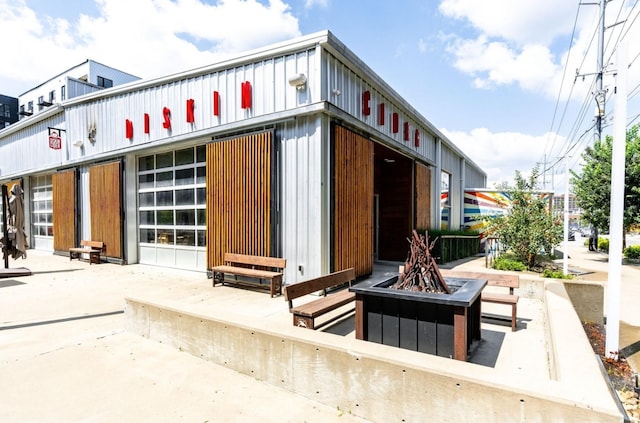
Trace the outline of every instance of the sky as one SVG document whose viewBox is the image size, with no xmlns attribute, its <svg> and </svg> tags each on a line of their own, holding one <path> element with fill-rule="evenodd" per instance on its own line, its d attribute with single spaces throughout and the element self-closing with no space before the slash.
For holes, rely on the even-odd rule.
<svg viewBox="0 0 640 423">
<path fill-rule="evenodd" d="M 595 141 L 594 121 L 600 9 L 598 5 L 581 5 L 579 0 L 170 0 L 0 0 L 0 20 L 5 38 L 0 69 L 0 93 L 15 97 L 88 58 L 146 79 L 203 67 L 245 51 L 324 30 L 330 31 L 487 173 L 489 189 L 500 183 L 513 184 L 516 170 L 527 176 L 536 166 L 542 174 L 539 188 L 563 194 L 566 168 L 580 173 L 581 151 Z M 627 125 L 640 124 L 640 6 L 638 0 L 606 0 L 602 79 L 605 97 L 603 135 L 613 135 L 618 51 L 625 45 L 628 59 Z"/>
</svg>

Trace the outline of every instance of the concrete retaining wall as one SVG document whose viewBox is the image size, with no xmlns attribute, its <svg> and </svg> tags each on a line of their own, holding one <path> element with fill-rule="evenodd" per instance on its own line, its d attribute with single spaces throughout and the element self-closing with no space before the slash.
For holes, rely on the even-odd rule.
<svg viewBox="0 0 640 423">
<path fill-rule="evenodd" d="M 494 422 L 540 421 L 567 422 L 622 422 L 622 417 L 598 369 L 595 356 L 584 357 L 572 351 L 568 343 L 577 342 L 579 347 L 583 347 L 574 331 L 579 323 L 563 286 L 552 285 L 548 290 L 549 312 L 555 314 L 549 325 L 553 342 L 551 352 L 557 356 L 558 380 L 515 381 L 513 375 L 501 374 L 490 368 L 296 327 L 295 336 L 279 333 L 262 321 L 234 315 L 233 322 L 184 311 L 179 304 L 160 304 L 138 299 L 126 298 L 127 330 L 186 351 L 194 355 L 344 411 L 376 422 L 471 421 Z M 561 322 L 572 312 L 575 320 L 566 326 Z"/>
</svg>

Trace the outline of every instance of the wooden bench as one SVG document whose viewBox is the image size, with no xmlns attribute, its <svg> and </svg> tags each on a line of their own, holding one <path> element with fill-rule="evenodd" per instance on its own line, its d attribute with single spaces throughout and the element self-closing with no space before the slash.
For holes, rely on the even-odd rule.
<svg viewBox="0 0 640 423">
<path fill-rule="evenodd" d="M 225 265 L 216 266 L 211 269 L 213 276 L 213 286 L 219 283 L 243 284 L 256 285 L 255 281 L 257 280 L 258 285 L 262 285 L 262 281 L 269 281 L 269 288 L 272 299 L 276 293 L 280 296 L 282 288 L 283 271 L 286 266 L 286 259 L 280 258 L 249 255 L 230 253 L 224 253 L 224 259 Z"/>
<path fill-rule="evenodd" d="M 510 305 L 512 309 L 511 318 L 511 327 L 512 331 L 516 331 L 516 322 L 518 295 L 514 295 L 514 289 L 519 287 L 519 275 L 500 274 L 480 272 L 463 271 L 459 271 L 447 269 L 440 269 L 441 274 L 445 277 L 453 277 L 483 279 L 487 281 L 487 286 L 493 286 L 509 288 L 509 293 L 483 292 L 480 299 L 485 302 Z"/>
<path fill-rule="evenodd" d="M 69 253 L 70 261 L 75 258 L 80 259 L 83 254 L 89 254 L 89 264 L 96 263 L 98 264 L 101 263 L 101 255 L 105 250 L 105 245 L 102 241 L 82 240 L 80 247 L 70 248 Z"/>
<path fill-rule="evenodd" d="M 326 325 L 344 316 L 352 311 L 355 307 L 331 318 L 319 325 L 314 324 L 316 318 L 347 304 L 355 301 L 355 293 L 351 292 L 347 289 L 337 291 L 327 294 L 327 290 L 347 283 L 351 286 L 352 281 L 355 279 L 355 270 L 352 268 L 344 270 L 309 280 L 285 286 L 284 289 L 285 300 L 289 302 L 289 309 L 293 316 L 293 325 L 310 329 L 316 329 Z M 323 291 L 323 296 L 321 298 L 293 307 L 293 300 L 318 291 Z"/>
</svg>

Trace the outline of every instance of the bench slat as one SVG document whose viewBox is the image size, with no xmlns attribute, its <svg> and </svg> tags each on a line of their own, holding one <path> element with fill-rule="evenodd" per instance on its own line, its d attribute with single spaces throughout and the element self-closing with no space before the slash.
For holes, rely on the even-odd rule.
<svg viewBox="0 0 640 423">
<path fill-rule="evenodd" d="M 355 300 L 355 293 L 351 292 L 347 290 L 343 290 L 302 305 L 292 308 L 291 312 L 297 315 L 314 318 L 333 310 L 341 306 L 349 303 Z"/>
<path fill-rule="evenodd" d="M 355 278 L 355 270 L 351 268 L 313 279 L 285 286 L 284 290 L 285 300 L 290 301 L 297 298 L 344 283 L 353 281 Z"/>
<path fill-rule="evenodd" d="M 282 274 L 281 272 L 275 272 L 263 270 L 246 268 L 233 266 L 217 266 L 211 269 L 214 272 L 221 272 L 227 274 L 231 274 L 241 276 L 269 279 Z"/>
<path fill-rule="evenodd" d="M 224 253 L 224 260 L 227 265 L 232 263 L 236 263 L 250 266 L 271 267 L 280 269 L 284 269 L 286 266 L 286 259 L 274 257 L 269 257 L 249 255 L 233 253 Z"/>
<path fill-rule="evenodd" d="M 492 293 L 481 293 L 481 300 L 487 302 L 499 303 L 512 304 L 517 304 L 519 296 L 515 295 L 506 294 Z"/>
</svg>

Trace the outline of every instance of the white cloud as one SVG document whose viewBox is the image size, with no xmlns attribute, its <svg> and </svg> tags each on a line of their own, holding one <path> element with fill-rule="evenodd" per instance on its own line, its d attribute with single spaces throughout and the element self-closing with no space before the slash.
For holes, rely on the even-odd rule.
<svg viewBox="0 0 640 423">
<path fill-rule="evenodd" d="M 516 169 L 524 175 L 528 175 L 536 164 L 534 160 L 540 160 L 544 157 L 545 147 L 550 139 L 557 136 L 549 133 L 537 136 L 513 132 L 493 133 L 485 128 L 478 128 L 468 132 L 441 130 L 445 135 L 487 173 L 487 187 L 492 188 L 497 184 L 504 182 L 513 185 Z M 562 143 L 564 139 L 558 136 L 558 142 Z M 541 162 L 539 170 L 544 170 Z"/>
<path fill-rule="evenodd" d="M 563 89 L 561 98 L 567 98 L 569 91 L 573 89 L 573 98 L 581 101 L 593 91 L 591 84 L 596 68 L 598 6 L 580 5 L 574 2 L 551 0 L 485 0 L 481 2 L 474 0 L 442 0 L 439 10 L 445 16 L 466 22 L 468 26 L 460 26 L 455 33 L 442 35 L 441 39 L 447 46 L 447 52 L 453 57 L 453 66 L 471 76 L 475 87 L 487 89 L 503 85 L 516 85 L 526 91 L 540 93 L 551 99 L 557 99 L 562 83 Z M 623 25 L 619 25 L 606 32 L 605 61 L 610 56 Z M 625 18 L 629 12 L 629 7 L 624 7 L 618 16 L 618 7 L 608 6 L 606 25 L 613 25 L 618 17 Z M 640 25 L 635 25 L 626 37 L 630 42 L 630 51 L 635 52 L 640 48 Z M 580 7 L 573 44 L 569 55 L 569 41 L 578 7 Z M 577 68 L 580 74 L 587 74 L 586 83 L 579 80 L 573 85 Z M 605 85 L 613 80 L 606 74 Z"/>
<path fill-rule="evenodd" d="M 281 0 L 270 0 L 267 6 L 255 0 L 223 0 L 214 5 L 207 4 L 200 0 L 95 0 L 99 13 L 98 17 L 83 15 L 74 22 L 59 17 L 39 16 L 22 0 L 0 0 L 0 20 L 3 24 L 3 31 L 19 42 L 6 43 L 3 49 L 3 61 L 12 65 L 0 67 L 0 92 L 16 95 L 56 74 L 89 58 L 144 78 L 149 78 L 186 70 L 212 63 L 232 53 L 239 52 L 299 36 L 300 32 L 297 19 L 290 13 L 289 6 Z M 18 93 L 15 86 L 6 86 L 4 81 L 10 79 L 25 85 Z"/>
<path fill-rule="evenodd" d="M 330 0 L 305 0 L 305 8 L 311 8 L 316 6 L 320 7 L 324 7 L 323 8 L 328 6 Z"/>
</svg>

